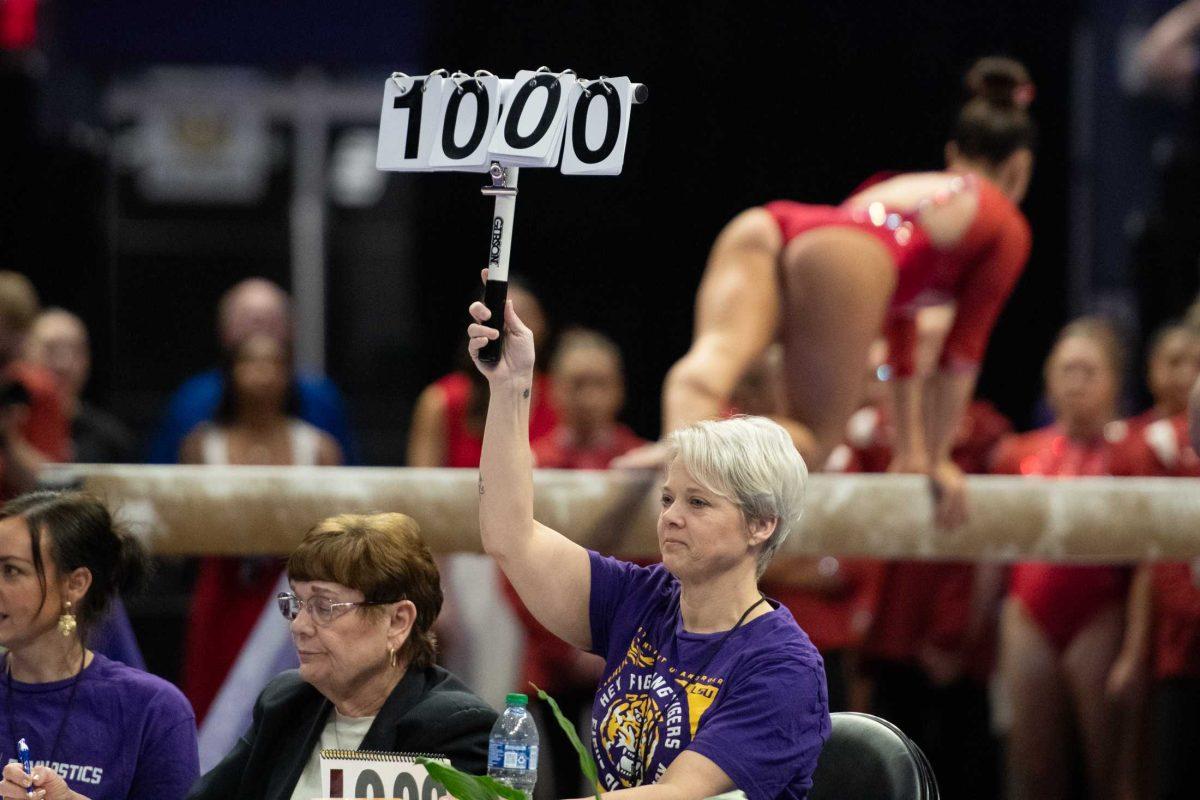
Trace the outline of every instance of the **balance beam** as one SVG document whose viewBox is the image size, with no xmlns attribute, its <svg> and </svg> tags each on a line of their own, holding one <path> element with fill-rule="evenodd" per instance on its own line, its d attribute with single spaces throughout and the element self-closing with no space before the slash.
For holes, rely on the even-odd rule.
<svg viewBox="0 0 1200 800">
<path fill-rule="evenodd" d="M 971 516 L 968 525 L 953 531 L 936 531 L 926 481 L 918 475 L 819 475 L 810 477 L 802 526 L 789 537 L 781 552 L 791 555 L 986 561 L 1040 560 L 1074 562 L 1121 562 L 1158 559 L 1183 560 L 1200 556 L 1200 479 L 1100 478 L 1052 479 L 999 476 L 969 477 Z M 289 553 L 312 525 L 331 514 L 399 511 L 414 517 L 434 552 L 479 552 L 477 470 L 388 468 L 61 465 L 48 468 L 42 477 L 46 485 L 81 487 L 104 498 L 158 555 L 283 555 Z M 633 557 L 656 555 L 657 478 L 647 473 L 539 470 L 535 474 L 535 517 L 585 546 Z"/>
</svg>

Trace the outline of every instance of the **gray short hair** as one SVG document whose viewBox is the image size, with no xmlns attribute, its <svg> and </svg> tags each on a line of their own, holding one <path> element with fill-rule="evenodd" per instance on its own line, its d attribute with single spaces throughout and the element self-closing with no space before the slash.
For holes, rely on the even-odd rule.
<svg viewBox="0 0 1200 800">
<path fill-rule="evenodd" d="M 701 421 L 676 430 L 667 439 L 670 459 L 678 458 L 691 475 L 707 489 L 735 503 L 748 520 L 776 520 L 776 528 L 758 556 L 757 575 L 761 576 L 773 556 L 799 522 L 802 512 L 808 469 L 787 432 L 778 424 L 764 417 L 738 416 L 730 419 Z"/>
</svg>

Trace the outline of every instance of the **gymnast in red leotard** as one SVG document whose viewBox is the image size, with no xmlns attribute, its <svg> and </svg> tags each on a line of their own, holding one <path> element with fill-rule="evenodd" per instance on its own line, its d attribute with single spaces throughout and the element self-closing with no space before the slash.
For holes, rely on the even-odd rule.
<svg viewBox="0 0 1200 800">
<path fill-rule="evenodd" d="M 742 375 L 776 339 L 783 343 L 789 415 L 808 430 L 802 451 L 809 462 L 820 466 L 841 438 L 847 418 L 858 407 L 862 367 L 871 343 L 886 326 L 894 369 L 898 436 L 894 469 L 929 473 L 939 497 L 938 522 L 949 526 L 965 519 L 962 473 L 948 455 L 959 420 L 969 401 L 990 330 L 1024 266 L 1030 246 L 1029 226 L 1015 204 L 1023 198 L 1032 173 L 1034 127 L 1026 108 L 1033 92 L 1025 67 L 1006 58 L 984 58 L 967 73 L 967 84 L 974 94 L 961 111 L 946 151 L 947 171 L 899 174 L 870 182 L 837 207 L 779 201 L 745 211 L 729 223 L 716 239 L 698 292 L 695 335 L 689 352 L 670 369 L 663 390 L 663 432 L 721 413 Z M 916 376 L 913 363 L 914 317 L 919 306 L 952 304 L 956 315 L 933 374 Z M 614 463 L 618 466 L 652 466 L 661 458 L 660 445 L 650 445 Z"/>
<path fill-rule="evenodd" d="M 999 668 L 1011 699 L 1012 723 L 1008 740 L 1008 773 L 1014 798 L 1058 798 L 1069 794 L 1075 741 L 1081 754 L 1089 798 L 1133 796 L 1137 777 L 1132 760 L 1137 754 L 1136 697 L 1118 697 L 1111 689 L 1111 676 L 1125 645 L 1125 612 L 1132 569 L 1122 566 L 1022 563 L 1014 566 L 1000 626 Z M 1072 321 L 1060 334 L 1045 366 L 1046 395 L 1057 419 L 1050 427 L 1010 438 L 999 447 L 993 472 L 1054 477 L 1129 475 L 1138 471 L 1136 452 L 1128 443 L 1128 424 L 1115 421 L 1122 364 L 1121 347 L 1111 325 L 1094 317 Z"/>
</svg>

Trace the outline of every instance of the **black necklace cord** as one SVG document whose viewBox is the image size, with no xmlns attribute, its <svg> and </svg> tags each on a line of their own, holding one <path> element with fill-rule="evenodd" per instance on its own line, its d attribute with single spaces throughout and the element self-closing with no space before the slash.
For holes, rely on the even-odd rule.
<svg viewBox="0 0 1200 800">
<path fill-rule="evenodd" d="M 742 612 L 734 626 L 723 635 L 700 669 L 693 671 L 693 676 L 703 675 L 729 639 L 745 622 L 750 613 L 760 605 L 769 601 L 761 593 L 759 598 Z M 645 776 L 646 765 L 645 760 L 645 749 L 651 720 L 647 719 L 639 732 L 637 752 L 638 756 L 638 780 L 640 785 Z M 685 698 L 688 689 L 694 681 L 694 678 L 681 682 L 681 690 Z"/>
</svg>

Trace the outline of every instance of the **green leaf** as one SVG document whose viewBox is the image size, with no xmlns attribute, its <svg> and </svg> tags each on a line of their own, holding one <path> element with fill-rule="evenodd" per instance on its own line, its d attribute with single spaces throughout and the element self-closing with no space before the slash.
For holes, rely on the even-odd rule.
<svg viewBox="0 0 1200 800">
<path fill-rule="evenodd" d="M 432 778 L 440 783 L 455 800 L 528 800 L 523 792 L 508 786 L 488 776 L 476 776 L 459 770 L 447 764 L 420 757 L 415 760 L 427 769 Z"/>
<path fill-rule="evenodd" d="M 584 746 L 578 736 L 574 723 L 567 719 L 560 709 L 556 701 L 544 691 L 531 682 L 530 684 L 536 692 L 538 697 L 549 705 L 559 725 L 568 738 L 578 755 L 581 769 L 593 791 L 593 795 L 597 800 L 601 800 L 597 770 L 588 750 Z"/>
</svg>

